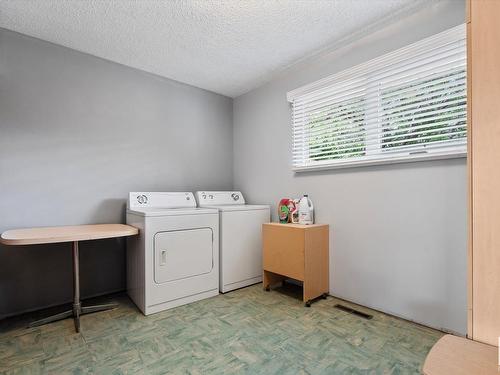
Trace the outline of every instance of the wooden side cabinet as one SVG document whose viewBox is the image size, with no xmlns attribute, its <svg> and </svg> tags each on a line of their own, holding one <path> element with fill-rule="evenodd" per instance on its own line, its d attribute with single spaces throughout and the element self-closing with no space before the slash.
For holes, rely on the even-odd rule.
<svg viewBox="0 0 500 375">
<path fill-rule="evenodd" d="M 329 226 L 324 224 L 305 225 L 291 224 L 268 223 L 263 225 L 263 285 L 265 290 L 269 290 L 271 285 L 282 281 L 288 277 L 303 282 L 303 301 L 308 308 L 312 301 L 319 297 L 327 298 L 329 290 Z"/>
</svg>

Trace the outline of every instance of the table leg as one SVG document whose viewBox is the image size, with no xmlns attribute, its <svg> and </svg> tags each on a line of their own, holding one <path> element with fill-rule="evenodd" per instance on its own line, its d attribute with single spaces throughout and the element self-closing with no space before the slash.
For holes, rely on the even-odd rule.
<svg viewBox="0 0 500 375">
<path fill-rule="evenodd" d="M 79 250 L 78 241 L 73 241 L 73 263 L 74 291 L 73 312 L 75 328 L 76 332 L 80 332 L 80 319 L 81 305 L 80 300 L 79 265 Z"/>
<path fill-rule="evenodd" d="M 87 314 L 95 312 L 103 311 L 115 308 L 117 305 L 113 303 L 109 304 L 106 304 L 90 306 L 82 306 L 81 309 L 81 315 Z"/>
<path fill-rule="evenodd" d="M 75 329 L 77 333 L 80 332 L 80 316 L 86 314 L 101 311 L 109 310 L 117 307 L 117 304 L 112 303 L 85 307 L 82 307 L 80 299 L 80 285 L 79 262 L 79 244 L 77 240 L 72 243 L 73 257 L 73 281 L 74 291 L 73 306 L 72 310 L 66 311 L 34 322 L 29 325 L 30 327 L 34 327 L 46 324 L 67 318 L 73 316 L 74 320 Z"/>
<path fill-rule="evenodd" d="M 64 312 L 63 312 L 49 317 L 38 320 L 29 324 L 29 327 L 35 327 L 47 324 L 53 322 L 65 319 L 69 317 L 73 316 L 73 310 L 69 310 Z"/>
</svg>

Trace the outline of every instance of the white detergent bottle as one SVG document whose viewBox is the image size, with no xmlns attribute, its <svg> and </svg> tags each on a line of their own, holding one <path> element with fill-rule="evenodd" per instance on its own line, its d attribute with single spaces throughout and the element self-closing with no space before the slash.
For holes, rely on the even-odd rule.
<svg viewBox="0 0 500 375">
<path fill-rule="evenodd" d="M 304 194 L 304 195 L 300 200 L 298 209 L 299 213 L 299 224 L 302 224 L 309 225 L 314 223 L 314 209 L 312 201 L 309 199 L 307 194 Z"/>
</svg>

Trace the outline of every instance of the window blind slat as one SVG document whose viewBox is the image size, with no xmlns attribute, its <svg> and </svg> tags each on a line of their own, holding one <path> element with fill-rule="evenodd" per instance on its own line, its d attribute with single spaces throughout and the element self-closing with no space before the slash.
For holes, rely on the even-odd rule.
<svg viewBox="0 0 500 375">
<path fill-rule="evenodd" d="M 465 23 L 449 30 L 433 36 L 374 59 L 331 76 L 287 93 L 287 99 L 291 102 L 298 97 L 303 97 L 308 94 L 320 91 L 325 88 L 330 87 L 341 82 L 355 79 L 364 74 L 371 72 L 376 73 L 377 69 L 383 69 L 389 64 L 396 64 L 412 56 L 417 56 L 423 52 L 427 52 L 432 53 L 432 51 L 445 49 L 449 47 L 458 45 L 465 46 Z"/>
<path fill-rule="evenodd" d="M 303 127 L 298 128 L 293 131 L 294 136 L 298 136 L 305 135 L 309 137 L 314 137 L 322 135 L 326 133 L 334 135 L 345 130 L 347 128 L 357 128 L 368 133 L 375 131 L 379 131 L 381 127 L 388 127 L 392 124 L 391 120 L 397 121 L 397 126 L 409 125 L 407 124 L 417 125 L 425 122 L 436 121 L 446 114 L 456 116 L 460 115 L 462 118 L 466 116 L 466 105 L 465 98 L 461 97 L 452 102 L 440 103 L 423 108 L 418 108 L 418 111 L 401 113 L 396 116 L 393 113 L 392 117 L 383 115 L 375 115 L 367 117 L 363 113 L 355 115 L 351 117 L 343 117 L 336 121 L 345 123 L 337 129 L 331 125 L 331 119 L 326 119 L 319 123 L 317 127 L 315 122 L 314 129 Z M 372 119 L 380 119 L 378 123 L 374 122 L 370 125 L 365 124 Z M 444 104 L 447 108 L 442 108 Z"/>
<path fill-rule="evenodd" d="M 467 141 L 458 141 L 447 140 L 443 141 L 435 141 L 425 146 L 423 149 L 421 145 L 403 145 L 388 149 L 384 149 L 380 152 L 386 155 L 397 153 L 407 153 L 405 154 L 422 151 L 422 153 L 429 152 L 434 152 L 448 148 L 458 153 L 463 153 L 467 152 L 463 148 Z M 381 159 L 379 155 L 377 158 L 376 154 L 366 154 L 363 152 L 352 150 L 359 150 L 355 148 L 351 148 L 345 153 L 340 154 L 336 159 L 344 159 L 350 156 L 364 154 L 361 156 L 372 159 L 375 158 Z M 333 158 L 328 155 L 327 156 L 317 157 L 309 162 L 310 164 L 314 164 L 315 162 L 323 160 L 323 161 Z"/>
<path fill-rule="evenodd" d="M 332 98 L 336 95 L 343 94 L 349 95 L 350 91 L 357 90 L 361 90 L 373 84 L 383 84 L 386 86 L 396 85 L 402 81 L 407 82 L 414 80 L 419 80 L 427 75 L 438 74 L 455 70 L 465 70 L 466 63 L 463 57 L 465 53 L 465 46 L 462 51 L 441 61 L 437 61 L 415 68 L 406 68 L 397 74 L 389 72 L 383 75 L 378 75 L 374 74 L 363 76 L 362 78 L 358 77 L 354 80 L 345 82 L 340 82 L 312 93 L 294 99 L 294 101 L 300 102 L 305 105 L 311 102 L 316 102 L 323 97 Z M 396 70 L 397 66 L 391 67 Z"/>
<path fill-rule="evenodd" d="M 447 131 L 440 131 L 438 130 L 422 132 L 410 133 L 405 136 L 387 136 L 385 141 L 382 141 L 381 148 L 396 147 L 396 145 L 404 142 L 427 141 L 431 139 L 455 136 L 449 140 L 455 140 L 464 136 L 466 131 L 464 124 L 460 124 L 448 128 Z M 322 143 L 315 146 L 323 151 L 319 152 L 316 152 L 309 150 L 310 157 L 313 158 L 316 154 L 321 153 L 321 154 L 334 152 L 341 152 L 355 148 L 360 148 L 361 146 L 364 150 L 370 146 L 378 144 L 377 140 L 373 138 L 370 140 L 359 138 L 359 140 L 352 140 L 344 141 L 346 140 L 325 141 Z M 437 132 L 441 132 L 437 134 L 428 134 L 431 133 L 435 133 Z M 394 141 L 388 141 L 387 139 L 393 140 Z M 396 140 L 393 139 L 399 138 Z"/>
<path fill-rule="evenodd" d="M 441 158 L 448 153 L 453 156 L 465 154 L 467 130 L 466 121 L 466 76 L 465 27 L 462 25 L 340 73 L 303 88 L 292 91 L 288 95 L 292 103 L 292 132 L 293 136 L 292 159 L 294 168 L 300 170 L 322 166 L 348 165 L 350 160 L 358 166 L 365 160 L 370 162 L 396 158 L 400 160 L 416 158 L 415 153 L 433 153 Z"/>
<path fill-rule="evenodd" d="M 347 100 L 342 102 L 337 102 L 333 101 L 325 105 L 316 108 L 312 107 L 308 108 L 298 103 L 294 112 L 294 119 L 300 119 L 304 117 L 309 117 L 319 112 L 319 109 L 323 111 L 328 110 L 333 114 L 343 109 L 338 107 L 350 103 Z M 458 92 L 464 96 L 466 82 L 465 73 L 463 73 L 463 79 L 459 82 L 455 83 L 455 82 L 445 85 L 433 87 L 433 88 L 438 94 L 440 89 L 448 95 Z M 380 108 L 380 105 L 372 100 L 369 104 L 365 105 L 364 109 L 368 109 Z M 418 99 L 426 99 L 433 96 L 434 91 L 427 90 L 418 92 L 421 93 L 429 93 L 427 95 Z M 409 91 L 403 91 L 387 98 L 404 97 L 404 93 L 408 95 L 412 91 L 408 90 Z M 364 97 L 360 97 L 358 100 L 362 101 Z M 408 102 L 410 99 L 406 98 Z"/>
<path fill-rule="evenodd" d="M 333 135 L 327 134 L 323 135 L 323 140 L 316 140 L 314 147 L 317 147 L 336 142 L 339 143 L 343 142 L 345 143 L 353 139 L 352 142 L 356 143 L 358 139 L 363 139 L 364 144 L 367 145 L 378 143 L 384 144 L 386 139 L 391 138 L 411 137 L 411 136 L 440 131 L 445 134 L 447 130 L 453 129 L 464 128 L 466 127 L 465 122 L 458 124 L 456 119 L 450 120 L 403 129 L 389 130 L 384 129 L 382 133 L 378 132 L 367 133 L 360 131 L 352 132 L 345 132 L 348 134 L 336 135 L 338 134 Z"/>
</svg>

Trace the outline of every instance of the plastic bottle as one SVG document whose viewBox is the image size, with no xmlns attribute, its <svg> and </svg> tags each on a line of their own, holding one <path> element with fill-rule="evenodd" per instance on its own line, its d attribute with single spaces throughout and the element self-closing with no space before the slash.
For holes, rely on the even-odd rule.
<svg viewBox="0 0 500 375">
<path fill-rule="evenodd" d="M 312 201 L 309 199 L 307 194 L 303 194 L 305 195 L 300 199 L 299 206 L 298 211 L 299 209 L 299 224 L 302 224 L 309 225 L 314 223 L 314 209 Z"/>
</svg>

